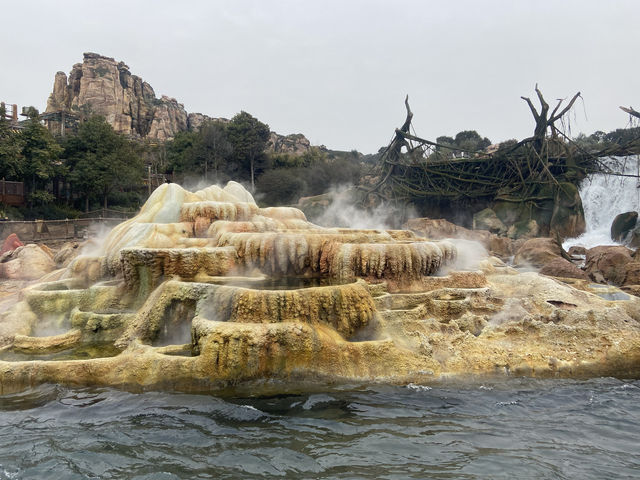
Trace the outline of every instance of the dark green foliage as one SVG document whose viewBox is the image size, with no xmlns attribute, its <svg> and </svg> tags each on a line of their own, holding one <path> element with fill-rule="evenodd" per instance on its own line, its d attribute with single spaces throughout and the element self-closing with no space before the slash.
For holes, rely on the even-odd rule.
<svg viewBox="0 0 640 480">
<path fill-rule="evenodd" d="M 185 131 L 187 132 L 178 132 L 173 139 L 167 145 L 167 163 L 168 161 L 167 171 L 176 174 L 183 175 L 187 172 L 197 172 L 196 157 L 196 146 L 199 140 L 199 136 L 198 132 Z"/>
<path fill-rule="evenodd" d="M 4 178 L 7 180 L 16 180 L 22 178 L 24 166 L 24 157 L 22 153 L 22 137 L 11 130 L 9 122 L 5 117 L 6 111 L 4 107 L 0 105 L 0 178 Z"/>
<path fill-rule="evenodd" d="M 227 127 L 227 137 L 233 148 L 233 152 L 232 156 L 239 165 L 241 175 L 246 178 L 247 172 L 250 178 L 252 191 L 255 191 L 255 177 L 264 169 L 267 158 L 264 153 L 270 134 L 269 126 L 261 122 L 247 112 L 242 111 L 231 119 Z"/>
<path fill-rule="evenodd" d="M 139 155 L 137 155 L 133 145 L 121 135 L 115 132 L 103 117 L 93 116 L 86 121 L 80 124 L 77 135 L 68 138 L 65 144 L 65 154 L 70 173 L 69 177 L 77 193 L 82 193 L 85 197 L 85 209 L 88 210 L 90 196 L 96 192 L 102 199 L 104 208 L 108 207 L 108 196 L 114 189 L 125 189 L 139 183 L 144 174 L 144 169 Z"/>
<path fill-rule="evenodd" d="M 329 152 L 316 148 L 311 148 L 310 151 L 298 156 L 290 155 L 276 155 L 272 162 L 272 169 L 266 171 L 258 178 L 257 185 L 258 199 L 265 205 L 284 205 L 296 203 L 300 197 L 318 195 L 326 192 L 333 188 L 340 186 L 357 184 L 360 178 L 362 169 L 359 156 L 349 152 Z"/>
<path fill-rule="evenodd" d="M 216 121 L 209 121 L 200 126 L 199 131 L 180 132 L 168 143 L 167 150 L 168 171 L 186 181 L 201 179 L 208 183 L 220 183 L 229 178 L 237 170 L 237 166 L 229 160 L 233 150 L 227 135 L 227 128 L 224 123 Z"/>
<path fill-rule="evenodd" d="M 257 188 L 260 193 L 259 198 L 260 202 L 265 205 L 283 205 L 296 203 L 306 186 L 305 182 L 301 176 L 299 171 L 296 167 L 295 169 L 285 169 L 269 170 L 263 173 L 257 180 Z"/>
<path fill-rule="evenodd" d="M 447 136 L 441 136 L 436 139 L 435 158 L 443 159 L 444 158 L 457 158 L 471 155 L 475 152 L 480 152 L 487 148 L 492 142 L 486 137 L 482 137 L 474 130 L 466 130 L 456 134 L 455 138 Z M 446 147 L 452 147 L 451 149 Z"/>
<path fill-rule="evenodd" d="M 58 161 L 62 149 L 50 133 L 40 122 L 37 116 L 34 116 L 27 121 L 24 129 L 19 132 L 22 151 L 22 156 L 24 160 L 21 173 L 24 179 L 26 190 L 31 197 L 26 198 L 43 199 L 36 192 L 45 190 L 48 182 L 56 175 L 65 173 L 64 165 Z"/>
</svg>

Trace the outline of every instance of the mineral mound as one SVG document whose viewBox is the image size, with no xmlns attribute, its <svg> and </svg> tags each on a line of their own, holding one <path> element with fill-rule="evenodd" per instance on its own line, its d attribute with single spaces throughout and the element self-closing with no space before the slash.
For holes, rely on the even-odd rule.
<svg viewBox="0 0 640 480">
<path fill-rule="evenodd" d="M 408 231 L 321 228 L 307 221 L 300 209 L 281 207 L 259 208 L 250 194 L 234 181 L 223 188 L 214 186 L 192 193 L 173 183 L 159 186 L 136 216 L 114 228 L 98 249 L 79 256 L 69 265 L 23 291 L 21 301 L 0 314 L 0 386 L 3 394 L 46 382 L 77 385 L 105 385 L 136 389 L 210 390 L 253 381 L 319 381 L 428 382 L 449 374 L 514 374 L 539 376 L 636 375 L 640 364 L 640 299 L 615 291 L 602 292 L 576 279 L 572 285 L 533 273 L 519 274 L 495 258 L 476 259 L 477 268 L 456 272 L 456 258 L 466 256 L 469 242 L 456 247 L 455 241 L 431 241 Z"/>
</svg>

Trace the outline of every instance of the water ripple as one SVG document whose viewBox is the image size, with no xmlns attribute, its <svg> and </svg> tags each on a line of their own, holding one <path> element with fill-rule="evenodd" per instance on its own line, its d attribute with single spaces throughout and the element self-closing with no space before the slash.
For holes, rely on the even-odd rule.
<svg viewBox="0 0 640 480">
<path fill-rule="evenodd" d="M 24 393 L 0 397 L 0 479 L 54 478 L 75 479 L 352 478 L 539 478 L 633 478 L 640 469 L 638 449 L 640 382 L 604 378 L 586 381 L 514 379 L 477 384 L 457 382 L 435 384 L 427 388 L 389 386 L 340 388 L 322 392 L 261 395 L 216 396 L 161 393 L 136 394 L 107 389 L 69 389 L 48 385 Z"/>
</svg>

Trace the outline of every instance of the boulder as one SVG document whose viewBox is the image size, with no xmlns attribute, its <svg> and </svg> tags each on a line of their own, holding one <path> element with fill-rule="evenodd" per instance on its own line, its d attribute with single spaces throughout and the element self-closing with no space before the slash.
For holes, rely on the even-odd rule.
<svg viewBox="0 0 640 480">
<path fill-rule="evenodd" d="M 615 217 L 612 223 L 610 231 L 611 239 L 617 242 L 623 242 L 631 230 L 633 230 L 637 222 L 639 212 L 631 211 L 629 212 L 621 213 Z"/>
<path fill-rule="evenodd" d="M 625 279 L 627 275 L 626 265 L 632 261 L 632 251 L 626 247 L 622 246 L 597 246 L 586 251 L 585 271 L 591 279 L 600 283 L 607 282 L 617 285 L 621 285 L 625 283 Z"/>
<path fill-rule="evenodd" d="M 640 262 L 636 261 L 631 261 L 624 266 L 625 272 L 625 277 L 622 285 L 640 285 Z"/>
<path fill-rule="evenodd" d="M 562 257 L 558 257 L 545 264 L 540 270 L 539 273 L 544 275 L 556 277 L 569 278 L 574 278 L 586 280 L 589 280 L 588 274 L 571 262 Z"/>
<path fill-rule="evenodd" d="M 570 259 L 560 244 L 557 239 L 546 237 L 528 239 L 518 250 L 514 259 L 514 265 L 519 266 L 533 266 L 539 268 L 559 258 L 562 258 L 568 261 Z"/>
<path fill-rule="evenodd" d="M 5 240 L 0 251 L 0 256 L 6 253 L 14 250 L 19 247 L 24 245 L 15 233 L 11 233 Z"/>
<path fill-rule="evenodd" d="M 473 219 L 473 230 L 487 230 L 492 233 L 500 235 L 506 234 L 507 228 L 492 209 L 486 208 L 474 214 Z"/>
<path fill-rule="evenodd" d="M 0 261 L 0 278 L 4 278 L 22 280 L 32 280 L 40 278 L 49 273 L 55 269 L 55 264 L 50 254 L 35 244 L 29 244 L 24 246 L 19 247 L 10 254 L 5 254 Z"/>
</svg>

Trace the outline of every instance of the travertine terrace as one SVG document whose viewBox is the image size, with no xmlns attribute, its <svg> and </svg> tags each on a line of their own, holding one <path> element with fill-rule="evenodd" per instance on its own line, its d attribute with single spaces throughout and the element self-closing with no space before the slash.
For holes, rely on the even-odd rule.
<svg viewBox="0 0 640 480">
<path fill-rule="evenodd" d="M 255 380 L 318 381 L 428 382 L 449 374 L 500 374 L 581 376 L 607 374 L 636 375 L 640 357 L 640 298 L 611 301 L 595 294 L 587 282 L 570 284 L 533 273 L 519 274 L 496 259 L 482 258 L 473 270 L 455 271 L 458 250 L 453 241 L 430 241 L 409 231 L 331 229 L 310 224 L 300 210 L 282 207 L 260 208 L 240 185 L 231 181 L 224 189 L 214 186 L 192 193 L 173 183 L 160 186 L 135 217 L 115 227 L 96 251 L 80 256 L 70 265 L 22 292 L 21 300 L 3 313 L 0 325 L 0 378 L 3 393 L 46 382 L 82 385 L 108 385 L 126 388 L 163 388 L 189 391 L 214 389 Z"/>
</svg>

